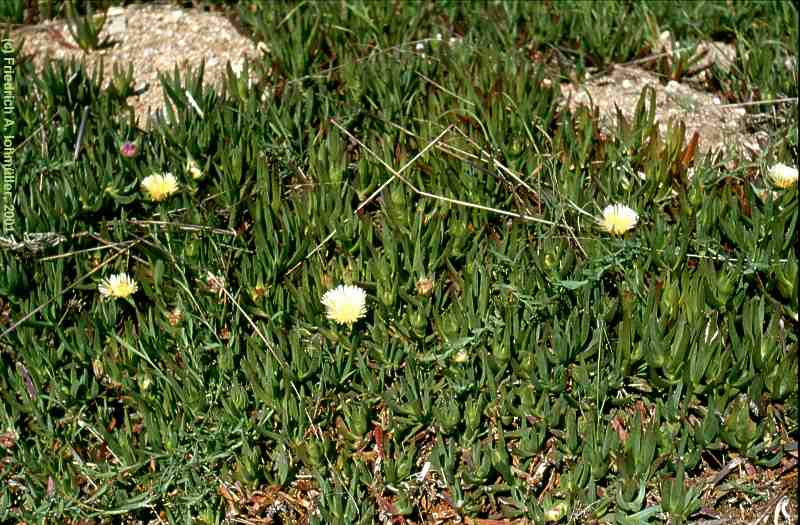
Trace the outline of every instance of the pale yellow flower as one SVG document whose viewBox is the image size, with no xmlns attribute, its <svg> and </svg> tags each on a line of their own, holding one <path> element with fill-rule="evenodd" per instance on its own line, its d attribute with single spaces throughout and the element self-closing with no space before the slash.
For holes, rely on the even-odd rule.
<svg viewBox="0 0 800 525">
<path fill-rule="evenodd" d="M 798 170 L 794 167 L 793 167 L 780 163 L 772 166 L 768 171 L 767 175 L 773 185 L 783 189 L 787 189 L 797 184 L 798 176 Z"/>
<path fill-rule="evenodd" d="M 186 171 L 190 173 L 191 177 L 195 180 L 202 178 L 203 172 L 199 167 L 195 160 L 190 157 L 187 162 L 186 167 Z"/>
<path fill-rule="evenodd" d="M 366 314 L 366 292 L 357 286 L 341 285 L 334 289 L 330 290 L 323 295 L 322 299 L 322 303 L 326 308 L 326 314 L 327 318 L 341 324 L 346 324 L 351 325 Z"/>
<path fill-rule="evenodd" d="M 138 285 L 133 279 L 123 272 L 122 274 L 116 274 L 102 280 L 98 287 L 100 294 L 105 298 L 127 298 L 134 294 L 138 289 Z"/>
<path fill-rule="evenodd" d="M 609 233 L 616 235 L 621 235 L 635 227 L 638 221 L 638 214 L 626 205 L 618 204 L 608 206 L 602 211 L 603 216 L 598 222 L 600 226 Z"/>
<path fill-rule="evenodd" d="M 179 190 L 176 178 L 170 173 L 164 174 L 153 174 L 147 177 L 142 181 L 141 185 L 152 201 L 162 201 Z"/>
</svg>

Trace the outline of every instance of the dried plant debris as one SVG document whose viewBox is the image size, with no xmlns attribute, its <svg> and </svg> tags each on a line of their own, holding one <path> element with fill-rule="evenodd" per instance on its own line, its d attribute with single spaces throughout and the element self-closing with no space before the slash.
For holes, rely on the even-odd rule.
<svg viewBox="0 0 800 525">
<path fill-rule="evenodd" d="M 0 247 L 14 252 L 25 251 L 33 253 L 52 247 L 56 246 L 66 241 L 66 237 L 60 234 L 52 232 L 36 233 L 29 233 L 25 232 L 21 240 L 17 241 L 13 235 L 7 236 L 0 236 Z"/>
</svg>

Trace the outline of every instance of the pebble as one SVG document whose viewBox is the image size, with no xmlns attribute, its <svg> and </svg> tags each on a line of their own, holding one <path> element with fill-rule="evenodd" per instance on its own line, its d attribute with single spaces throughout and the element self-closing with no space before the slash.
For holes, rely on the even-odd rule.
<svg viewBox="0 0 800 525">
<path fill-rule="evenodd" d="M 124 9 L 119 7 L 110 7 L 107 12 L 106 17 L 107 22 L 105 28 L 107 34 L 111 36 L 123 34 L 127 31 L 127 20 Z"/>
</svg>

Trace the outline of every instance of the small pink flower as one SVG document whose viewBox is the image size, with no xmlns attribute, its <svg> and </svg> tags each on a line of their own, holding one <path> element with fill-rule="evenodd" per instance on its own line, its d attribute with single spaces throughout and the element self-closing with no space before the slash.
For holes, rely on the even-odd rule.
<svg viewBox="0 0 800 525">
<path fill-rule="evenodd" d="M 137 144 L 130 142 L 126 142 L 121 145 L 120 152 L 124 157 L 131 158 L 136 156 L 138 149 Z"/>
</svg>

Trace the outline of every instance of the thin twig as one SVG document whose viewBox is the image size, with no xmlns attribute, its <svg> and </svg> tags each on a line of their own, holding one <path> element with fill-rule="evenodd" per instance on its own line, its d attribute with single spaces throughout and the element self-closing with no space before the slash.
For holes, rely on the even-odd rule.
<svg viewBox="0 0 800 525">
<path fill-rule="evenodd" d="M 539 199 L 538 193 L 529 185 L 525 182 L 515 173 L 504 165 L 492 155 L 484 149 L 480 147 L 477 143 L 460 129 L 455 130 L 462 135 L 462 137 L 470 143 L 488 158 L 491 158 L 493 163 L 497 168 L 506 173 L 524 187 L 538 199 Z M 483 159 L 487 162 L 489 160 Z"/>
<path fill-rule="evenodd" d="M 46 261 L 53 260 L 70 257 L 74 255 L 78 255 L 84 253 L 88 253 L 96 251 L 109 249 L 112 248 L 116 248 L 117 246 L 126 245 L 137 241 L 124 241 L 119 243 L 107 244 L 103 246 L 98 246 L 91 248 L 80 250 L 76 250 L 61 254 L 50 256 L 45 257 L 38 259 L 38 262 L 42 262 Z"/>
<path fill-rule="evenodd" d="M 190 231 L 207 231 L 215 234 L 237 236 L 237 232 L 233 230 L 228 230 L 193 224 L 181 223 L 159 220 L 151 220 L 129 219 L 125 222 L 136 225 L 147 225 L 170 226 L 183 230 Z"/>
<path fill-rule="evenodd" d="M 91 234 L 91 237 L 97 241 L 120 253 L 125 250 L 120 249 L 117 245 L 118 243 L 114 243 L 110 242 L 95 234 Z M 145 266 L 152 266 L 151 263 L 135 255 L 130 255 L 130 257 L 137 261 Z M 138 241 L 127 241 L 129 243 L 136 242 Z"/>
<path fill-rule="evenodd" d="M 156 220 L 134 219 L 127 219 L 125 222 L 132 225 L 141 227 L 146 226 L 153 225 L 165 227 L 169 226 L 186 231 L 201 231 L 221 235 L 226 235 L 235 237 L 239 235 L 236 231 L 216 228 L 188 223 L 180 223 L 168 221 Z M 70 235 L 72 239 L 88 236 L 92 236 L 92 232 L 84 231 Z M 116 227 L 115 223 L 110 223 L 106 225 L 108 229 L 112 229 Z"/>
<path fill-rule="evenodd" d="M 737 467 L 745 461 L 741 458 L 735 458 L 721 469 L 709 482 L 709 488 L 712 488 L 725 478 L 731 472 Z"/>
<path fill-rule="evenodd" d="M 39 131 L 44 129 L 45 125 L 44 123 L 43 123 L 35 130 L 14 149 L 14 153 L 18 150 L 34 137 L 36 133 L 40 132 Z"/>
<path fill-rule="evenodd" d="M 777 104 L 789 102 L 798 102 L 798 97 L 784 97 L 786 98 L 772 99 L 753 101 L 740 103 L 736 103 L 721 105 L 713 105 L 713 107 L 720 108 L 728 108 L 745 107 L 759 105 L 773 104 Z"/>
<path fill-rule="evenodd" d="M 475 103 L 469 100 L 464 98 L 453 92 L 429 78 L 425 75 L 417 71 L 417 75 L 419 76 L 442 91 L 463 102 L 472 106 L 475 106 Z"/>
<path fill-rule="evenodd" d="M 749 525 L 757 525 L 768 520 L 771 512 L 775 509 L 782 498 L 786 497 L 785 491 L 773 497 L 765 507 L 766 511 L 758 518 Z M 773 525 L 777 525 L 777 521 L 776 523 Z"/>
<path fill-rule="evenodd" d="M 197 103 L 189 90 L 185 90 L 185 94 L 190 104 L 200 117 L 202 121 L 203 118 L 204 120 L 204 113 L 201 109 Z"/>
<path fill-rule="evenodd" d="M 73 162 L 77 161 L 78 157 L 81 147 L 85 131 L 85 126 L 88 114 L 89 106 L 84 106 L 81 121 L 75 146 L 74 151 L 73 158 Z"/>
<path fill-rule="evenodd" d="M 390 166 L 373 151 L 332 118 L 331 122 L 350 138 L 360 145 L 397 178 L 404 182 L 413 192 L 421 196 L 427 197 L 463 206 L 470 207 L 530 221 L 544 224 L 552 226 L 559 226 L 569 228 L 569 226 L 563 225 L 539 218 L 508 211 L 450 198 L 426 192 L 419 189 L 406 179 L 397 171 Z"/>
<path fill-rule="evenodd" d="M 397 171 L 395 171 L 387 164 L 380 159 L 382 163 L 393 175 L 359 205 L 353 213 L 354 216 L 370 202 L 379 195 L 382 190 L 398 177 L 410 186 L 411 184 L 403 178 L 400 174 L 413 164 L 419 158 L 439 142 L 438 141 L 450 130 L 452 126 L 449 126 Z M 326 236 L 313 250 L 286 272 L 286 276 L 290 274 L 300 267 L 305 260 L 307 260 L 320 250 L 336 233 L 338 229 L 334 229 L 331 233 Z M 357 142 L 371 152 L 368 147 L 350 135 L 335 120 L 331 119 L 333 124 L 341 129 Z M 345 222 L 349 221 L 353 218 L 349 217 Z"/>
<path fill-rule="evenodd" d="M 419 158 L 423 155 L 432 147 L 438 143 L 441 138 L 451 130 L 452 125 L 450 125 L 411 159 L 397 171 L 397 175 L 403 172 L 415 162 Z M 370 202 L 390 183 L 397 177 L 393 175 L 365 200 L 359 205 L 355 211 L 357 213 Z M 334 122 L 334 124 L 339 125 Z"/>
<path fill-rule="evenodd" d="M 623 67 L 636 65 L 653 61 L 671 55 L 671 53 L 667 52 L 662 52 L 631 61 L 615 65 L 614 67 Z"/>
</svg>

